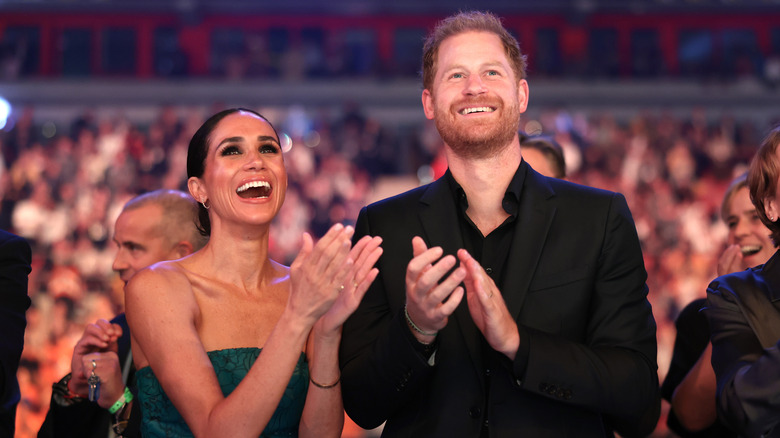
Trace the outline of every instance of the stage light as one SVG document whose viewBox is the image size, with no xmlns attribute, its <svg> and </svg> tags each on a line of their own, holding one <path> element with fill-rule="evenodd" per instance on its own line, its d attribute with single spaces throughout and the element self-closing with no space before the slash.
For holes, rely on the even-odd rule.
<svg viewBox="0 0 780 438">
<path fill-rule="evenodd" d="M 0 96 L 0 130 L 2 130 L 6 125 L 8 117 L 11 112 L 11 104 L 7 100 Z"/>
</svg>

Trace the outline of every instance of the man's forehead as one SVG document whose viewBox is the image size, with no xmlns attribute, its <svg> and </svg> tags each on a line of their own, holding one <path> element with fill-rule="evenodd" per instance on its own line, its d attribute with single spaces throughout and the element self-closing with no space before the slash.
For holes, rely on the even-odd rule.
<svg viewBox="0 0 780 438">
<path fill-rule="evenodd" d="M 485 48 L 485 44 L 492 44 L 491 49 L 497 49 L 503 51 L 504 49 L 500 36 L 490 31 L 478 30 L 466 30 L 466 31 L 451 35 L 442 40 L 436 55 L 441 56 L 442 52 L 446 52 L 452 50 L 475 50 L 479 51 Z M 473 47 L 469 47 L 466 43 L 473 43 Z"/>
<path fill-rule="evenodd" d="M 447 70 L 455 68 L 461 68 L 478 60 L 481 67 L 492 66 L 511 70 L 511 62 L 504 49 L 499 36 L 493 33 L 485 31 L 469 31 L 450 36 L 443 40 L 436 55 L 435 65 L 437 75 L 442 74 Z M 496 43 L 489 48 L 484 45 L 491 42 Z"/>
<path fill-rule="evenodd" d="M 123 211 L 117 219 L 114 234 L 114 240 L 120 243 L 127 241 L 140 241 L 158 237 L 161 212 L 161 207 L 155 204 L 150 204 L 133 209 Z"/>
</svg>

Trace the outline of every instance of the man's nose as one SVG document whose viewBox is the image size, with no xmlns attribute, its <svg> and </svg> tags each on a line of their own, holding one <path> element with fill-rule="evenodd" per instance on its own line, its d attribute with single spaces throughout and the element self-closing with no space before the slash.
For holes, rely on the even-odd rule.
<svg viewBox="0 0 780 438">
<path fill-rule="evenodd" d="M 127 269 L 129 265 L 126 261 L 122 250 L 120 249 L 117 253 L 113 262 L 112 267 L 114 271 L 119 273 L 123 270 Z"/>
<path fill-rule="evenodd" d="M 477 74 L 472 74 L 467 77 L 466 83 L 466 87 L 464 90 L 465 94 L 473 95 L 485 93 L 487 89 L 483 80 L 481 76 Z"/>
</svg>

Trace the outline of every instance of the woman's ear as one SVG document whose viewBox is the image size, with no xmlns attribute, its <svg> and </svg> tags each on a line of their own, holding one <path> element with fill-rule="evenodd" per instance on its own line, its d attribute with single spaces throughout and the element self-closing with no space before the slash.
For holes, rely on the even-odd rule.
<svg viewBox="0 0 780 438">
<path fill-rule="evenodd" d="M 780 217 L 778 214 L 778 206 L 776 201 L 772 198 L 764 198 L 764 207 L 765 213 L 771 222 L 775 222 Z"/>
<path fill-rule="evenodd" d="M 208 200 L 208 196 L 204 189 L 200 179 L 196 177 L 190 177 L 187 182 L 189 191 L 191 195 L 197 202 L 202 203 Z"/>
</svg>

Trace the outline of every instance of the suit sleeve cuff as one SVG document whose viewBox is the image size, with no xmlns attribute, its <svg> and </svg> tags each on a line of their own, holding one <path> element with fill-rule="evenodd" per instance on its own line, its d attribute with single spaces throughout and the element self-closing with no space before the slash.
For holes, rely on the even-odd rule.
<svg viewBox="0 0 780 438">
<path fill-rule="evenodd" d="M 520 344 L 514 360 L 512 364 L 512 370 L 514 379 L 517 386 L 522 386 L 524 382 L 525 374 L 527 368 L 530 346 L 530 341 L 528 331 L 522 326 L 518 324 L 518 331 L 520 339 Z"/>
</svg>

